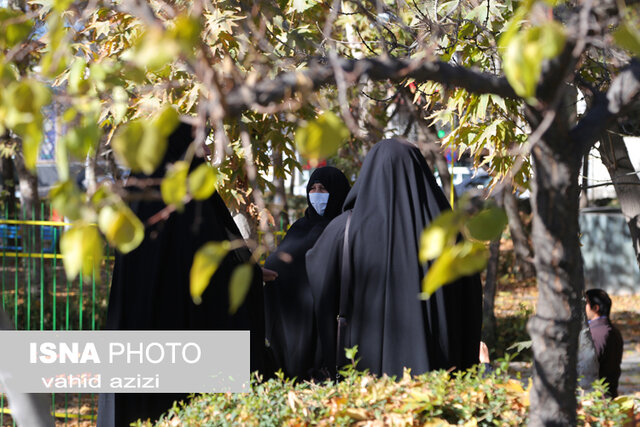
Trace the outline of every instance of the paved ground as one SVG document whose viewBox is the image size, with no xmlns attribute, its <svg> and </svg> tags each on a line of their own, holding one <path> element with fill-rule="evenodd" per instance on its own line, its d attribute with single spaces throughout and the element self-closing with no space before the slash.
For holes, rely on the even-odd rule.
<svg viewBox="0 0 640 427">
<path fill-rule="evenodd" d="M 629 343 L 625 343 L 622 364 L 622 372 L 619 384 L 619 389 L 618 391 L 620 395 L 626 395 L 640 393 L 640 344 L 633 342 Z"/>
</svg>

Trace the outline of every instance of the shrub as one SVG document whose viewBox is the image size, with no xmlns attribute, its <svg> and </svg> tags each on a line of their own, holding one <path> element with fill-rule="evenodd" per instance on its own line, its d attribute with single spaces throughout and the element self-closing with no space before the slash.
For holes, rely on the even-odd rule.
<svg viewBox="0 0 640 427">
<path fill-rule="evenodd" d="M 508 359 L 499 362 L 493 372 L 486 373 L 481 365 L 464 372 L 452 373 L 436 371 L 413 377 L 407 369 L 399 380 L 385 376 L 378 378 L 350 367 L 343 372 L 344 380 L 338 383 L 328 381 L 320 384 L 307 382 L 299 383 L 281 377 L 262 382 L 254 375 L 252 382 L 252 393 L 244 394 L 219 393 L 196 396 L 188 405 L 175 405 L 156 426 L 197 425 L 231 426 L 235 425 L 288 426 L 315 425 L 327 426 L 340 425 L 438 425 L 463 424 L 469 426 L 526 425 L 529 405 L 527 387 L 519 380 L 508 377 Z M 629 413 L 629 401 L 638 408 L 638 402 L 633 397 L 614 401 L 604 398 L 602 385 L 597 384 L 591 393 L 580 393 L 578 414 L 580 425 L 622 425 Z"/>
</svg>

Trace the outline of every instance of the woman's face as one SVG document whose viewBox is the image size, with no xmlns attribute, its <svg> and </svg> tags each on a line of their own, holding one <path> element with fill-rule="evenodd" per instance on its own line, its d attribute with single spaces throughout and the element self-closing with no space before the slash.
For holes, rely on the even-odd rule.
<svg viewBox="0 0 640 427">
<path fill-rule="evenodd" d="M 312 193 L 328 193 L 328 192 L 322 183 L 317 182 L 317 183 L 312 184 L 312 185 L 309 191 L 310 195 Z"/>
</svg>

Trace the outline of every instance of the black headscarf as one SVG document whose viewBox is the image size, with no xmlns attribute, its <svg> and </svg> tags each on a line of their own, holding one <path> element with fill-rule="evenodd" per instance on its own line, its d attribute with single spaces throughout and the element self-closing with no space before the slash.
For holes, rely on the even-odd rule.
<svg viewBox="0 0 640 427">
<path fill-rule="evenodd" d="M 264 267 L 278 272 L 278 278 L 274 281 L 266 283 L 264 288 L 265 300 L 266 336 L 270 344 L 276 364 L 276 369 L 281 368 L 288 377 L 310 378 L 314 364 L 317 336 L 315 332 L 313 313 L 313 303 L 307 280 L 305 265 L 305 254 L 311 248 L 330 221 L 341 212 L 341 207 L 350 188 L 348 180 L 339 169 L 332 167 L 323 167 L 315 170 L 310 177 L 307 187 L 307 198 L 309 205 L 304 216 L 293 224 L 275 252 L 268 257 Z M 329 193 L 329 199 L 323 216 L 319 215 L 312 206 L 309 200 L 309 192 L 314 183 L 321 183 Z"/>
<path fill-rule="evenodd" d="M 261 370 L 264 347 L 264 325 L 261 269 L 256 266 L 250 290 L 243 304 L 234 315 L 229 315 L 229 301 L 228 286 L 231 274 L 236 267 L 249 260 L 250 254 L 246 247 L 233 251 L 222 262 L 202 296 L 201 305 L 194 304 L 189 291 L 190 269 L 196 252 L 205 242 L 242 239 L 239 231 L 219 194 L 215 192 L 209 199 L 187 203 L 183 212 L 173 212 L 167 220 L 145 227 L 145 238 L 139 247 L 125 255 L 116 253 L 109 303 L 106 329 L 117 330 L 250 330 L 251 342 L 251 370 Z M 138 418 L 154 420 L 170 408 L 175 400 L 185 399 L 187 394 L 156 394 L 127 394 L 101 395 L 99 421 L 100 426 L 127 425 Z M 139 173 L 132 176 L 138 178 L 162 178 L 169 164 L 182 159 L 187 148 L 193 139 L 191 126 L 182 123 L 170 136 L 167 151 L 159 167 L 149 176 Z M 138 200 L 131 203 L 131 208 L 143 223 L 166 206 L 161 200 Z M 202 158 L 194 158 L 192 168 L 203 162 Z M 158 185 L 147 190 L 158 192 Z"/>
<path fill-rule="evenodd" d="M 442 368 L 465 369 L 477 362 L 481 327 L 481 284 L 477 275 L 459 280 L 438 290 L 426 301 L 419 300 L 422 280 L 429 267 L 419 263 L 418 254 L 421 233 L 441 211 L 451 209 L 419 150 L 408 142 L 392 139 L 381 141 L 374 146 L 366 158 L 359 176 L 345 202 L 345 212 L 329 224 L 312 249 L 307 253 L 306 264 L 316 313 L 322 367 L 332 371 L 336 364 L 336 317 L 338 313 L 340 286 L 348 286 L 347 336 L 346 347 L 358 346 L 359 369 L 367 369 L 376 374 L 402 375 L 403 367 L 411 368 L 414 374 Z M 347 255 L 351 271 L 349 283 L 341 283 L 342 248 L 348 211 L 352 211 L 349 238 L 350 249 Z"/>
</svg>

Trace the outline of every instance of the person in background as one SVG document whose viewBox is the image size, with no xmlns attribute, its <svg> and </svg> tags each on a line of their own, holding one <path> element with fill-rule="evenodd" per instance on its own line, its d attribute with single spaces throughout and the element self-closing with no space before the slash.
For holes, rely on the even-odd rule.
<svg viewBox="0 0 640 427">
<path fill-rule="evenodd" d="M 211 241 L 240 240 L 241 235 L 220 195 L 216 191 L 207 200 L 193 200 L 186 204 L 182 212 L 174 212 L 165 220 L 149 225 L 148 220 L 166 207 L 161 198 L 152 196 L 159 193 L 159 183 L 171 163 L 184 159 L 187 149 L 194 139 L 192 127 L 183 123 L 170 135 L 167 150 L 159 167 L 150 176 L 138 172 L 131 177 L 141 180 L 154 180 L 158 183 L 134 191 L 137 195 L 130 204 L 131 209 L 145 225 L 145 238 L 140 246 L 126 254 L 116 253 L 105 330 L 250 330 L 250 371 L 263 369 L 264 347 L 264 326 L 262 276 L 259 266 L 254 266 L 253 277 L 245 300 L 234 314 L 229 314 L 229 280 L 235 268 L 249 261 L 251 254 L 245 246 L 232 251 L 223 259 L 203 294 L 199 306 L 192 300 L 189 289 L 190 271 L 196 251 L 204 244 Z M 126 426 L 137 420 L 155 420 L 172 407 L 174 401 L 186 400 L 189 393 L 100 393 L 97 425 L 101 427 Z M 196 157 L 192 160 L 191 169 L 203 163 L 204 159 Z"/>
<path fill-rule="evenodd" d="M 263 273 L 266 284 L 264 288 L 265 304 L 265 333 L 273 355 L 274 370 L 281 369 L 288 378 L 296 377 L 300 380 L 309 379 L 315 375 L 313 371 L 317 337 L 315 330 L 313 311 L 313 301 L 307 278 L 307 271 L 305 267 L 305 254 L 314 244 L 327 225 L 341 212 L 341 207 L 350 188 L 349 182 L 343 173 L 335 167 L 328 166 L 314 170 L 307 185 L 307 196 L 308 206 L 303 217 L 293 224 L 276 250 L 267 259 L 264 266 Z"/>
<path fill-rule="evenodd" d="M 607 396 L 612 397 L 617 397 L 618 382 L 621 372 L 621 364 L 623 349 L 623 340 L 619 331 L 611 322 L 609 318 L 611 307 L 611 300 L 608 294 L 602 289 L 591 289 L 586 291 L 586 313 L 590 330 L 594 343 L 599 364 L 599 378 L 604 379 L 609 385 Z"/>
<path fill-rule="evenodd" d="M 478 274 L 462 278 L 437 290 L 426 300 L 420 300 L 422 282 L 431 264 L 421 264 L 418 256 L 422 231 L 442 212 L 451 208 L 417 146 L 403 140 L 389 139 L 378 142 L 367 155 L 359 175 L 344 204 L 344 212 L 330 223 L 306 257 L 308 276 L 313 298 L 320 341 L 320 369 L 326 369 L 330 376 L 347 363 L 344 349 L 357 345 L 358 369 L 368 369 L 372 374 L 402 376 L 405 366 L 417 375 L 432 370 L 453 368 L 464 370 L 477 363 L 482 321 L 482 288 Z"/>
</svg>

